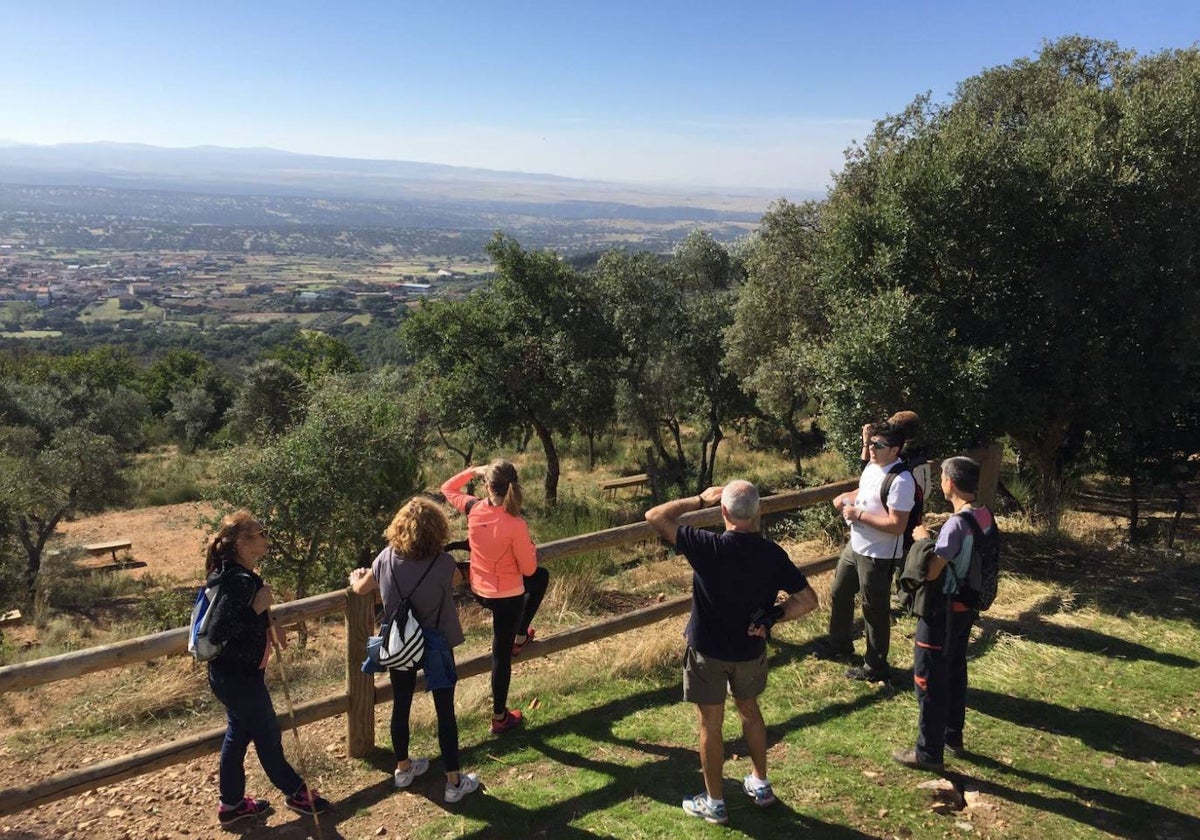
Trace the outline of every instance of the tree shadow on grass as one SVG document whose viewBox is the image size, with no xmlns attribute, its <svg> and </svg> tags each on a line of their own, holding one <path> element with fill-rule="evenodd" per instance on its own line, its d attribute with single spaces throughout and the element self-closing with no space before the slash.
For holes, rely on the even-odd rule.
<svg viewBox="0 0 1200 840">
<path fill-rule="evenodd" d="M 1111 659 L 1154 662 L 1172 667 L 1193 668 L 1200 666 L 1197 660 L 1181 655 L 1159 651 L 1144 645 L 1084 627 L 1066 627 L 1045 620 L 1045 616 L 1061 612 L 1063 605 L 1062 597 L 1052 596 L 1041 601 L 1014 619 L 1005 619 L 982 614 L 976 623 L 983 631 L 970 644 L 970 655 L 978 657 L 990 649 L 1002 633 L 1025 638 L 1029 640 L 1085 653 L 1103 655 Z"/>
<path fill-rule="evenodd" d="M 1021 779 L 1026 789 L 1017 789 L 993 780 L 979 779 L 963 773 L 948 774 L 960 790 L 966 787 L 1042 812 L 1057 814 L 1094 829 L 1127 838 L 1173 838 L 1200 837 L 1200 818 L 1152 802 L 1073 782 L 1033 771 L 1022 770 L 975 753 L 962 753 L 961 759 L 991 772 Z M 1062 792 L 1066 796 L 1058 797 L 1036 792 L 1029 787 L 1045 787 Z"/>
<path fill-rule="evenodd" d="M 1149 550 L 1109 550 L 1077 540 L 1065 534 L 1041 534 L 1006 532 L 1003 537 L 1002 568 L 1069 588 L 1075 593 L 1076 606 L 1093 606 L 1106 613 L 1118 616 L 1136 612 L 1168 618 L 1183 618 L 1200 625 L 1200 600 L 1193 596 L 1200 588 L 1200 562 L 1163 560 L 1160 553 Z"/>
<path fill-rule="evenodd" d="M 555 763 L 607 779 L 596 788 L 537 808 L 523 807 L 488 796 L 465 804 L 464 812 L 489 825 L 463 836 L 473 838 L 526 836 L 576 839 L 606 836 L 571 824 L 582 816 L 645 798 L 678 812 L 679 832 L 694 831 L 680 807 L 683 799 L 702 787 L 696 748 L 641 741 L 614 735 L 613 725 L 635 713 L 679 702 L 680 686 L 672 684 L 605 703 L 498 741 L 491 741 L 468 750 L 472 757 L 488 757 L 503 763 L 505 755 L 533 749 Z M 776 838 L 806 831 L 816 836 L 847 840 L 871 837 L 851 828 L 828 823 L 796 811 L 784 803 L 760 809 L 740 793 L 741 777 L 724 780 L 732 828 L 750 838 Z M 787 721 L 768 726 L 769 741 L 779 741 L 778 734 L 848 714 L 878 702 L 885 697 L 865 695 L 851 701 L 800 714 Z M 562 745 L 583 737 L 592 748 L 588 755 Z M 727 754 L 746 754 L 740 739 L 727 742 Z M 631 763 L 631 754 L 645 760 L 641 764 Z M 612 754 L 627 756 L 620 760 L 607 757 Z M 689 728 L 688 737 L 699 737 Z"/>
<path fill-rule="evenodd" d="M 1077 739 L 1096 751 L 1118 755 L 1130 761 L 1143 762 L 1152 761 L 1182 767 L 1197 765 L 1200 755 L 1200 739 L 1124 715 L 1086 707 L 1076 710 L 1041 701 L 970 688 L 968 696 L 968 709 L 1021 726 Z"/>
</svg>

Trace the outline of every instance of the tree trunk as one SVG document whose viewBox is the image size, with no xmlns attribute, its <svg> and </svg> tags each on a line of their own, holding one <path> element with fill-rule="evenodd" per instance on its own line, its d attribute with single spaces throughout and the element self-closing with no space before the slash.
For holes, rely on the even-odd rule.
<svg viewBox="0 0 1200 840">
<path fill-rule="evenodd" d="M 801 478 L 803 474 L 802 441 L 802 434 L 799 429 L 792 421 L 787 422 L 787 430 L 790 454 L 793 461 L 797 477 Z M 799 486 L 803 486 L 802 480 Z"/>
<path fill-rule="evenodd" d="M 1131 467 L 1128 472 L 1129 490 L 1129 540 L 1132 545 L 1139 540 L 1138 533 L 1139 518 L 1140 514 L 1136 470 Z"/>
<path fill-rule="evenodd" d="M 20 515 L 17 520 L 17 536 L 26 554 L 26 604 L 31 605 L 36 593 L 45 543 L 55 530 L 58 523 L 66 512 L 65 508 L 56 512 L 47 522 L 35 516 Z M 33 524 L 32 530 L 30 526 L 31 520 Z"/>
<path fill-rule="evenodd" d="M 1166 545 L 1168 549 L 1173 548 L 1174 541 L 1178 526 L 1185 509 L 1187 499 L 1180 482 L 1177 480 L 1172 483 L 1176 501 L 1173 515 L 1166 536 Z"/>
<path fill-rule="evenodd" d="M 587 433 L 588 445 L 589 472 L 594 471 L 596 463 L 595 444 L 596 432 L 590 429 Z"/>
<path fill-rule="evenodd" d="M 539 421 L 533 420 L 532 426 L 542 444 L 546 459 L 546 475 L 544 481 L 544 492 L 546 505 L 553 508 L 557 503 L 557 488 L 560 472 L 559 456 L 550 430 Z"/>
<path fill-rule="evenodd" d="M 697 493 L 701 492 L 708 487 L 713 485 L 713 477 L 715 470 L 715 460 L 718 447 L 723 438 L 723 433 L 718 423 L 712 422 L 708 432 L 701 444 L 701 460 L 697 485 Z"/>
<path fill-rule="evenodd" d="M 1039 430 L 1037 437 L 1023 438 L 1014 434 L 1014 439 L 1020 452 L 1029 456 L 1038 472 L 1037 491 L 1032 513 L 1034 518 L 1052 526 L 1057 526 L 1061 513 L 1063 487 L 1062 466 L 1060 456 L 1070 424 L 1070 420 L 1060 419 L 1047 424 L 1044 428 Z"/>
<path fill-rule="evenodd" d="M 310 542 L 306 557 L 306 561 L 297 568 L 297 581 L 295 595 L 295 600 L 300 600 L 308 595 L 310 572 L 312 565 L 316 561 L 317 543 L 315 539 Z M 308 635 L 306 622 L 302 621 L 297 624 L 297 645 L 302 650 L 307 649 Z"/>
</svg>

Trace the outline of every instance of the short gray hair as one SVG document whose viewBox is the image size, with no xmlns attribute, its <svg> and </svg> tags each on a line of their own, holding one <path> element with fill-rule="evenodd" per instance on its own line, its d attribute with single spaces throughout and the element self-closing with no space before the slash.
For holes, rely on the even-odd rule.
<svg viewBox="0 0 1200 840">
<path fill-rule="evenodd" d="M 744 480 L 736 480 L 729 483 L 724 487 L 721 498 L 721 502 L 730 520 L 749 521 L 758 516 L 760 507 L 758 491 L 754 484 Z"/>
<path fill-rule="evenodd" d="M 965 456 L 956 456 L 944 460 L 941 465 L 942 472 L 960 492 L 973 496 L 977 495 L 980 478 L 981 466 L 977 461 Z"/>
</svg>

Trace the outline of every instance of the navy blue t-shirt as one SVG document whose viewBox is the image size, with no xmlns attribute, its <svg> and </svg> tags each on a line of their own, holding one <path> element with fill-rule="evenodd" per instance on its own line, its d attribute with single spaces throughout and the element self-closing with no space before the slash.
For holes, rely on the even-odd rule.
<svg viewBox="0 0 1200 840">
<path fill-rule="evenodd" d="M 760 608 L 771 608 L 780 590 L 792 595 L 808 587 L 807 579 L 792 562 L 784 550 L 758 533 L 727 531 L 719 535 L 685 525 L 679 527 L 675 547 L 676 553 L 684 555 L 694 570 L 692 610 L 685 634 L 690 645 L 701 654 L 726 661 L 751 661 L 761 656 L 765 648 L 765 639 L 747 635 L 751 615 Z"/>
</svg>

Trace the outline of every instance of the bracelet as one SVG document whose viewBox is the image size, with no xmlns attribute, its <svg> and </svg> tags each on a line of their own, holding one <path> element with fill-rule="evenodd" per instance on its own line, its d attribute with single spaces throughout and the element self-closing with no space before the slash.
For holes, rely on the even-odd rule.
<svg viewBox="0 0 1200 840">
<path fill-rule="evenodd" d="M 701 495 L 697 495 L 696 498 L 699 504 L 699 509 L 703 509 L 706 507 L 706 503 Z"/>
</svg>

